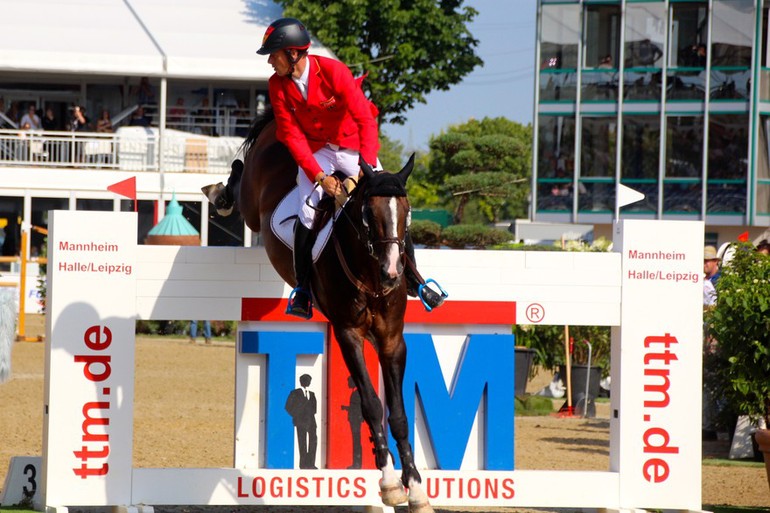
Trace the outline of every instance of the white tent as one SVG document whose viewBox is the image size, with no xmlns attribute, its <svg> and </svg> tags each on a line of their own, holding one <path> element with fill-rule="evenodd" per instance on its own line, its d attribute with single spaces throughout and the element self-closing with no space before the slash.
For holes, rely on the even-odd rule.
<svg viewBox="0 0 770 513">
<path fill-rule="evenodd" d="M 240 81 L 265 81 L 273 73 L 265 58 L 255 54 L 267 25 L 281 15 L 281 8 L 270 0 L 0 0 L 0 73 L 13 71 L 40 74 L 54 73 L 97 75 L 143 76 L 184 79 L 211 78 Z M 313 52 L 329 55 L 329 51 L 314 43 Z"/>
</svg>

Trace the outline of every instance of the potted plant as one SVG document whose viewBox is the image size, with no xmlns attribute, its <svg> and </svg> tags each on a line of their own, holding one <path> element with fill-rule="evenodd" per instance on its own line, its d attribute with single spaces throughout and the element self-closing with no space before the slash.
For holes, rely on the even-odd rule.
<svg viewBox="0 0 770 513">
<path fill-rule="evenodd" d="M 589 402 L 598 396 L 600 379 L 609 375 L 610 367 L 611 341 L 610 327 L 600 326 L 569 326 L 569 333 L 572 348 L 570 361 L 571 389 L 571 396 L 573 407 L 585 397 L 586 376 L 589 378 Z M 559 373 L 566 387 L 565 365 L 566 361 L 564 338 L 565 332 L 564 326 L 547 326 L 519 325 L 514 327 L 517 344 L 532 349 L 534 363 L 544 369 Z M 588 353 L 588 345 L 586 341 L 591 344 L 591 359 L 589 368 Z"/>
<path fill-rule="evenodd" d="M 706 313 L 707 333 L 707 348 L 705 362 L 707 386 L 723 403 L 722 414 L 733 415 L 747 415 L 755 425 L 764 418 L 765 429 L 756 429 L 755 438 L 763 454 L 770 484 L 770 432 L 766 428 L 770 427 L 770 257 L 755 251 L 750 243 L 737 244 L 730 262 L 724 264 L 717 288 L 717 304 Z"/>
</svg>

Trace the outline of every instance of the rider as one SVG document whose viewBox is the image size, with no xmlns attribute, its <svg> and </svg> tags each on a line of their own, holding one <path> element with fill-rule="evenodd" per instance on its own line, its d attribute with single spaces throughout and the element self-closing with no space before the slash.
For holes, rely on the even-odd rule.
<svg viewBox="0 0 770 513">
<path fill-rule="evenodd" d="M 295 18 L 282 18 L 273 22 L 266 30 L 258 55 L 269 55 L 268 62 L 276 72 L 269 78 L 269 94 L 277 125 L 277 137 L 287 148 L 298 165 L 299 214 L 294 233 L 294 266 L 297 285 L 290 295 L 286 313 L 305 318 L 312 317 L 312 298 L 310 290 L 310 276 L 312 268 L 312 249 L 316 235 L 311 229 L 315 214 L 315 209 L 324 193 L 335 197 L 341 192 L 342 184 L 331 174 L 335 171 L 356 179 L 359 175 L 359 158 L 379 170 L 377 154 L 379 148 L 377 123 L 373 111 L 373 107 L 346 66 L 337 60 L 315 55 L 309 56 L 310 37 L 304 25 Z M 429 288 L 421 287 L 422 298 L 430 308 L 440 305 L 444 298 Z M 408 284 L 413 296 L 423 282 L 417 278 L 413 270 L 408 269 Z M 414 262 L 413 247 L 410 240 L 405 245 L 411 249 L 410 256 Z"/>
</svg>

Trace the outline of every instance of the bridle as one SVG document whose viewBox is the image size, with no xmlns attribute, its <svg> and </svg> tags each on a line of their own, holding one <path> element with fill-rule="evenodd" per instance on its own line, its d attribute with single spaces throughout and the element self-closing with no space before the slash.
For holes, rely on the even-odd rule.
<svg viewBox="0 0 770 513">
<path fill-rule="evenodd" d="M 343 208 L 340 218 L 344 215 L 356 234 L 356 238 L 367 250 L 368 255 L 372 258 L 377 261 L 378 259 L 375 249 L 376 246 L 385 246 L 391 244 L 397 245 L 399 252 L 399 258 L 405 266 L 405 242 L 404 238 L 392 237 L 373 239 L 372 231 L 366 219 L 369 209 L 368 205 L 362 205 L 361 217 L 362 221 L 363 233 L 353 220 Z M 332 228 L 332 237 L 339 262 L 349 281 L 360 291 L 373 298 L 378 298 L 386 296 L 395 289 L 384 289 L 381 285 L 378 273 L 378 290 L 374 290 L 361 280 L 353 273 L 348 264 L 342 249 L 334 227 Z M 362 202 L 366 200 L 363 194 L 359 193 L 359 198 Z M 399 277 L 403 274 L 403 269 L 402 272 Z"/>
</svg>

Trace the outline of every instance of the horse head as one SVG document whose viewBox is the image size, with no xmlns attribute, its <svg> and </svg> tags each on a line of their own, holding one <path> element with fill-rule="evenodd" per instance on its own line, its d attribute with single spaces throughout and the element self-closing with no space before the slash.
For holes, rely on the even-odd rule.
<svg viewBox="0 0 770 513">
<path fill-rule="evenodd" d="M 381 288 L 386 293 L 396 287 L 404 271 L 405 235 L 411 219 L 411 213 L 406 191 L 406 182 L 414 167 L 414 155 L 412 155 L 406 165 L 398 173 L 376 172 L 366 163 L 361 160 L 361 167 L 365 177 L 362 184 L 361 213 L 369 254 L 378 261 Z"/>
</svg>

